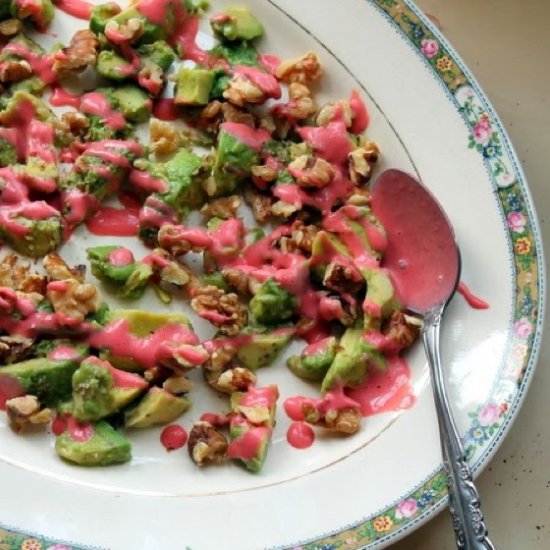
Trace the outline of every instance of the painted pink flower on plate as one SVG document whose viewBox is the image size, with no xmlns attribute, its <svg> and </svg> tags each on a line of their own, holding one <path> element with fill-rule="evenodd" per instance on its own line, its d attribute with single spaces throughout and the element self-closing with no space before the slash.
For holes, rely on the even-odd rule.
<svg viewBox="0 0 550 550">
<path fill-rule="evenodd" d="M 486 146 L 489 142 L 491 138 L 493 132 L 489 120 L 486 118 L 482 117 L 475 125 L 473 128 L 473 134 L 474 140 L 482 146 Z"/>
<path fill-rule="evenodd" d="M 533 327 L 530 321 L 525 317 L 523 317 L 514 323 L 514 332 L 516 336 L 523 339 L 527 339 L 531 335 L 533 331 Z"/>
<path fill-rule="evenodd" d="M 507 214 L 507 220 L 509 228 L 513 231 L 519 233 L 523 233 L 525 226 L 527 221 L 524 215 L 519 212 L 514 211 Z"/>
<path fill-rule="evenodd" d="M 423 39 L 421 42 L 421 50 L 427 58 L 432 58 L 438 54 L 439 48 L 439 43 L 432 39 Z"/>
<path fill-rule="evenodd" d="M 478 417 L 479 424 L 482 426 L 489 426 L 497 422 L 500 416 L 501 410 L 499 406 L 493 403 L 490 403 L 483 408 Z"/>
<path fill-rule="evenodd" d="M 45 550 L 72 550 L 72 548 L 68 546 L 60 544 L 56 544 L 51 546 L 50 546 Z"/>
<path fill-rule="evenodd" d="M 397 505 L 396 510 L 396 518 L 408 518 L 414 515 L 418 509 L 417 502 L 413 499 L 405 499 Z"/>
</svg>

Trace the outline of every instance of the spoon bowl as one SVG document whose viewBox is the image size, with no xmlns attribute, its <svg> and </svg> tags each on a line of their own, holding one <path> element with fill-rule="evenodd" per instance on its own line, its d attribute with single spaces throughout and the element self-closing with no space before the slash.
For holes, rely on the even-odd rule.
<svg viewBox="0 0 550 550">
<path fill-rule="evenodd" d="M 440 352 L 440 329 L 445 309 L 455 292 L 459 283 L 461 267 L 461 257 L 452 226 L 442 207 L 428 189 L 414 177 L 399 170 L 393 169 L 381 173 L 371 188 L 371 206 L 373 213 L 387 230 L 387 244 L 382 265 L 389 273 L 401 304 L 411 311 L 420 314 L 423 319 L 422 337 L 429 365 L 435 404 L 438 420 L 443 462 L 448 476 L 449 507 L 452 517 L 458 548 L 468 550 L 495 549 L 490 541 L 481 511 L 479 497 L 454 420 L 445 384 Z"/>
</svg>

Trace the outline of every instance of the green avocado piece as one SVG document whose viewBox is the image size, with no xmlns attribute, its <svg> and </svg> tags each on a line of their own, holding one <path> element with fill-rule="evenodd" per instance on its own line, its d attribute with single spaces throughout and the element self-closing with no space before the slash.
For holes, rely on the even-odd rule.
<svg viewBox="0 0 550 550">
<path fill-rule="evenodd" d="M 253 334 L 250 342 L 246 343 L 239 347 L 236 357 L 245 367 L 254 370 L 271 364 L 276 358 L 292 337 L 292 331 L 283 329 L 266 334 Z"/>
<path fill-rule="evenodd" d="M 102 50 L 99 54 L 97 59 L 96 70 L 99 76 L 111 80 L 118 82 L 121 82 L 133 77 L 137 76 L 139 67 L 134 67 L 122 56 L 112 50 Z"/>
<path fill-rule="evenodd" d="M 123 286 L 117 291 L 117 297 L 124 299 L 135 300 L 142 297 L 149 282 L 153 274 L 153 270 L 152 266 L 147 264 L 139 262 L 135 264 L 135 268 L 130 275 Z"/>
<path fill-rule="evenodd" d="M 0 167 L 5 167 L 11 165 L 16 164 L 18 159 L 17 150 L 15 146 L 11 142 L 4 138 L 0 136 Z"/>
<path fill-rule="evenodd" d="M 131 459 L 131 444 L 109 424 L 105 421 L 101 421 L 92 426 L 93 434 L 87 441 L 75 441 L 70 435 L 69 431 L 66 431 L 57 437 L 55 445 L 56 451 L 60 457 L 71 462 L 84 466 L 105 466 L 113 464 L 126 462 Z"/>
<path fill-rule="evenodd" d="M 172 422 L 182 415 L 191 406 L 191 402 L 185 398 L 176 396 L 161 388 L 157 387 L 152 387 L 145 395 L 136 406 L 126 411 L 125 416 L 125 426 L 128 428 L 144 428 L 156 425 L 163 425 Z"/>
<path fill-rule="evenodd" d="M 384 356 L 381 351 L 377 349 L 363 338 L 364 330 L 357 328 L 347 328 L 340 341 L 338 350 L 323 380 L 322 384 L 321 391 L 325 392 L 336 387 L 339 383 L 345 387 L 354 387 L 361 384 L 367 375 L 369 366 L 373 365 L 380 369 L 386 368 L 386 361 Z"/>
<path fill-rule="evenodd" d="M 113 89 L 111 93 L 117 103 L 122 114 L 128 121 L 138 123 L 145 122 L 149 119 L 151 112 L 152 104 L 148 94 L 138 87 L 133 85 L 127 84 Z"/>
<path fill-rule="evenodd" d="M 348 250 L 335 234 L 324 231 L 319 231 L 314 238 L 312 245 L 312 254 L 309 263 L 312 277 L 318 282 L 322 282 L 328 264 L 335 258 L 340 256 L 346 258 L 351 258 L 350 254 Z"/>
<path fill-rule="evenodd" d="M 381 322 L 388 317 L 394 309 L 399 309 L 399 304 L 395 294 L 394 287 L 388 274 L 381 269 L 371 268 L 361 270 L 367 282 L 367 290 L 364 302 L 364 328 L 377 330 L 380 329 Z"/>
<path fill-rule="evenodd" d="M 92 357 L 83 361 L 72 377 L 73 399 L 73 415 L 79 421 L 96 421 L 111 415 L 135 400 L 143 391 L 148 384 L 137 375 L 124 373 L 125 378 L 132 377 L 135 384 L 130 387 L 116 387 L 114 374 L 118 371 L 106 361 L 102 361 L 94 357 Z"/>
<path fill-rule="evenodd" d="M 208 195 L 216 197 L 231 194 L 237 188 L 238 184 L 249 176 L 251 167 L 259 163 L 259 157 L 257 152 L 250 146 L 238 140 L 238 138 L 228 132 L 222 125 L 218 134 L 217 143 L 216 156 L 212 174 L 215 184 L 213 189 L 207 189 Z"/>
<path fill-rule="evenodd" d="M 320 381 L 324 378 L 334 359 L 336 353 L 337 339 L 333 336 L 323 339 L 321 347 L 320 343 L 314 344 L 316 350 L 312 353 L 307 353 L 307 349 L 312 347 L 308 346 L 300 356 L 293 356 L 287 359 L 287 365 L 290 370 L 299 377 L 305 380 L 316 381 Z"/>
<path fill-rule="evenodd" d="M 221 57 L 225 59 L 233 66 L 237 65 L 254 66 L 259 66 L 258 54 L 255 48 L 246 43 L 238 42 L 231 43 L 225 43 L 219 44 L 210 50 L 210 55 L 217 57 Z"/>
<path fill-rule="evenodd" d="M 191 14 L 195 14 L 203 12 L 209 8 L 209 0 L 185 0 L 185 7 L 187 12 Z"/>
<path fill-rule="evenodd" d="M 209 101 L 210 95 L 214 82 L 215 75 L 214 71 L 204 69 L 183 67 L 178 71 L 174 101 L 176 105 L 185 106 L 189 106 L 206 105 Z"/>
<path fill-rule="evenodd" d="M 124 247 L 114 245 L 92 247 L 87 249 L 87 256 L 90 263 L 92 274 L 97 278 L 103 281 L 114 283 L 125 283 L 135 269 L 135 262 L 123 265 L 114 265 L 109 259 L 111 253 Z"/>
<path fill-rule="evenodd" d="M 163 72 L 165 72 L 169 69 L 176 57 L 176 55 L 172 47 L 164 40 L 159 40 L 152 43 L 140 46 L 137 50 L 138 54 L 142 60 L 142 64 L 152 63 L 160 67 Z"/>
<path fill-rule="evenodd" d="M 224 91 L 228 88 L 231 77 L 222 70 L 218 69 L 214 69 L 214 81 L 211 89 L 210 94 L 209 100 L 212 101 L 216 99 L 222 100 Z"/>
<path fill-rule="evenodd" d="M 89 24 L 92 31 L 97 34 L 104 34 L 105 26 L 109 19 L 117 15 L 121 12 L 121 7 L 115 2 L 107 2 L 93 6 L 91 13 Z"/>
<path fill-rule="evenodd" d="M 248 8 L 244 7 L 230 7 L 212 16 L 210 20 L 213 31 L 223 39 L 230 41 L 240 40 L 249 41 L 262 36 L 264 32 L 264 27 Z"/>
<path fill-rule="evenodd" d="M 215 286 L 227 292 L 231 291 L 230 287 L 220 271 L 212 271 L 214 272 L 202 274 L 201 281 L 202 285 L 207 286 Z"/>
<path fill-rule="evenodd" d="M 277 400 L 279 396 L 278 388 L 275 384 L 263 387 L 254 387 L 244 392 L 233 392 L 230 397 L 230 405 L 232 413 L 240 415 L 249 423 L 253 425 L 262 425 L 271 428 L 275 426 L 276 408 Z"/>
<path fill-rule="evenodd" d="M 29 20 L 40 30 L 45 30 L 53 19 L 54 17 L 55 11 L 51 0 L 33 0 L 29 7 L 29 3 L 16 0 L 11 3 L 11 13 L 13 17 L 23 20 Z"/>
<path fill-rule="evenodd" d="M 9 99 L 7 103 L 0 113 L 0 123 L 5 126 L 17 126 L 20 122 L 20 117 L 22 108 L 25 103 L 30 103 L 34 111 L 34 118 L 43 122 L 57 122 L 57 118 L 48 106 L 39 98 L 25 91 L 16 91 Z"/>
<path fill-rule="evenodd" d="M 41 402 L 48 405 L 55 404 L 59 401 L 67 400 L 71 394 L 73 373 L 78 369 L 78 363 L 71 360 L 49 360 L 45 358 L 37 358 L 5 366 L 0 368 L 0 386 L 13 387 L 15 392 L 10 397 L 26 394 L 36 395 Z"/>
<path fill-rule="evenodd" d="M 296 296 L 281 286 L 272 279 L 268 279 L 258 289 L 249 304 L 250 310 L 256 322 L 265 325 L 271 325 L 281 323 L 289 319 L 293 314 L 298 305 L 298 301 Z"/>
<path fill-rule="evenodd" d="M 41 340 L 33 345 L 33 353 L 34 357 L 38 357 L 47 358 L 55 350 L 61 347 L 68 352 L 71 348 L 74 352 L 75 358 L 70 357 L 72 361 L 78 362 L 89 355 L 89 346 L 86 344 L 66 339 L 59 338 L 57 339 Z"/>
<path fill-rule="evenodd" d="M 37 96 L 42 95 L 43 92 L 47 85 L 44 81 L 37 76 L 35 75 L 29 77 L 18 82 L 12 83 L 10 86 L 10 92 L 14 93 L 18 91 L 25 92 Z"/>
<path fill-rule="evenodd" d="M 45 219 L 39 219 L 29 218 L 21 214 L 11 218 L 11 222 L 25 228 L 25 235 L 14 234 L 9 226 L 0 225 L 0 241 L 7 242 L 17 253 L 34 258 L 40 258 L 53 251 L 60 245 L 63 235 L 61 215 L 54 215 Z"/>
<path fill-rule="evenodd" d="M 255 454 L 251 458 L 245 457 L 235 457 L 247 470 L 256 473 L 260 471 L 266 459 L 272 434 L 272 430 L 265 426 L 252 426 L 246 423 L 241 424 L 231 421 L 229 435 L 232 443 L 241 438 L 247 437 L 247 433 L 252 431 L 254 435 L 254 440 L 257 445 Z M 229 448 L 231 450 L 231 442 Z"/>
</svg>

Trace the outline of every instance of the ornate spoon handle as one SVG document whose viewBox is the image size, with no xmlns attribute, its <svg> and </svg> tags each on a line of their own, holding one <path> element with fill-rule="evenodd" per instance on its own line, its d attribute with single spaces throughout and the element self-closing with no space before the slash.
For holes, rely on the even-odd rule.
<svg viewBox="0 0 550 550">
<path fill-rule="evenodd" d="M 448 475 L 449 505 L 456 537 L 457 548 L 467 550 L 495 550 L 494 546 L 488 537 L 488 533 L 480 507 L 480 502 L 478 492 L 474 484 L 471 471 L 466 459 L 464 451 L 452 415 L 443 377 L 439 347 L 440 337 L 440 325 L 445 304 L 441 304 L 426 313 L 424 317 L 423 340 L 425 349 L 428 359 L 439 426 L 441 444 L 444 464 Z"/>
</svg>

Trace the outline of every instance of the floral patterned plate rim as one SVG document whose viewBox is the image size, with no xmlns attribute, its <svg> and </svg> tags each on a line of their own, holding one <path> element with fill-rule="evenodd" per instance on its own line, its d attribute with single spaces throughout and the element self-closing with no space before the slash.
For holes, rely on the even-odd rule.
<svg viewBox="0 0 550 550">
<path fill-rule="evenodd" d="M 544 299 L 544 265 L 540 233 L 524 175 L 502 125 L 481 89 L 451 46 L 410 0 L 354 0 L 352 13 L 336 15 L 354 32 L 352 18 L 360 21 L 363 13 L 387 40 L 392 32 L 395 42 L 387 53 L 389 66 L 393 54 L 399 58 L 401 47 L 413 60 L 406 60 L 417 71 L 420 64 L 424 70 L 419 87 L 425 86 L 433 95 L 433 103 L 443 98 L 461 129 L 453 132 L 463 138 L 463 157 L 491 184 L 488 193 L 496 204 L 494 216 L 499 221 L 505 259 L 499 259 L 512 276 L 508 287 L 502 282 L 509 304 L 504 340 L 489 331 L 488 336 L 502 352 L 502 358 L 489 377 L 490 386 L 484 394 L 461 405 L 460 379 L 451 381 L 458 387 L 455 397 L 461 413 L 459 426 L 473 468 L 478 473 L 496 451 L 519 409 L 532 376 L 540 344 Z M 438 458 L 414 483 L 382 503 L 353 513 L 333 511 L 335 525 L 324 518 L 322 510 L 309 515 L 306 510 L 300 510 L 306 527 L 300 530 L 291 527 L 293 514 L 284 510 L 265 533 L 252 533 L 237 542 L 239 548 L 269 547 L 320 550 L 382 547 L 389 544 L 424 522 L 446 504 L 445 477 Z M 378 88 L 378 83 L 367 79 L 373 75 L 363 74 L 361 60 L 349 55 L 350 49 L 344 39 L 329 36 L 324 17 L 313 10 L 314 0 L 305 0 L 297 5 L 291 0 L 267 1 L 284 19 L 299 25 L 331 56 L 377 101 L 400 137 L 424 180 L 430 183 L 434 177 L 414 142 L 415 134 L 402 111 L 392 108 L 391 90 Z M 75 550 L 87 548 L 162 548 L 164 535 L 158 526 L 138 543 L 130 541 L 131 533 L 121 534 L 110 532 L 107 538 L 93 535 L 88 527 L 80 529 L 56 517 L 56 526 L 48 521 L 48 514 L 35 513 L 26 528 L 21 529 L 22 521 L 5 519 L 6 526 L 0 526 L 0 550 Z M 372 449 L 359 449 L 332 466 L 289 483 L 285 493 L 284 484 L 251 492 L 239 501 L 251 515 L 258 495 L 267 494 L 287 503 L 293 482 L 301 490 L 313 489 L 311 483 L 325 482 L 330 490 L 335 490 L 332 479 L 341 474 L 351 478 L 349 473 Z M 74 496 L 80 490 L 88 495 L 90 508 L 97 507 L 97 517 L 101 516 L 102 505 L 110 506 L 93 492 L 67 483 L 55 498 L 66 499 L 68 510 L 71 502 L 82 502 L 83 497 Z M 181 527 L 177 544 L 192 549 L 213 547 L 207 533 L 198 534 Z M 131 510 L 140 508 L 127 495 L 117 494 L 117 498 Z M 432 455 L 438 446 L 433 432 L 425 443 Z M 415 409 L 399 418 L 393 427 L 404 426 Z M 483 279 L 466 270 L 469 279 L 483 288 Z M 461 372 L 461 364 L 453 366 L 453 375 L 472 375 L 472 371 Z M 465 241 L 472 244 L 467 228 L 459 226 Z M 200 509 L 207 497 L 196 500 L 195 506 Z M 479 346 L 475 353 L 491 353 Z M 387 433 L 382 433 L 379 439 L 387 443 Z M 263 7 L 250 2 L 261 14 Z M 66 539 L 87 543 L 57 542 Z M 325 12 L 337 10 L 327 4 Z M 49 503 L 45 495 L 40 503 Z M 443 202 L 456 198 L 450 195 Z M 417 407 L 429 406 L 419 402 Z M 443 157 L 450 152 L 442 150 Z"/>
</svg>

